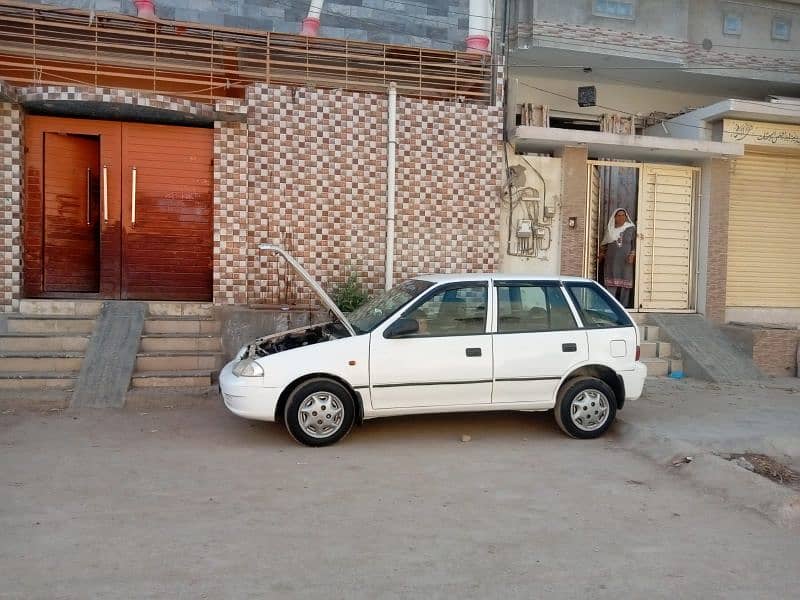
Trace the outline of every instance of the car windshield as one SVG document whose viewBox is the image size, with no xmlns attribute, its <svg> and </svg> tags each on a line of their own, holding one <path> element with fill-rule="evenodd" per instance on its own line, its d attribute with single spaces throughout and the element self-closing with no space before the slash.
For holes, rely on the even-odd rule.
<svg viewBox="0 0 800 600">
<path fill-rule="evenodd" d="M 346 317 L 358 334 L 370 332 L 411 300 L 434 284 L 430 282 L 419 280 L 408 280 L 390 289 L 381 293 L 358 308 Z"/>
</svg>

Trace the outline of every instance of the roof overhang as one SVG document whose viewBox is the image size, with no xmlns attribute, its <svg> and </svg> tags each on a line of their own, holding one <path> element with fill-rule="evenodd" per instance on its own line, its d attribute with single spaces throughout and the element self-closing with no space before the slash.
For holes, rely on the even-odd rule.
<svg viewBox="0 0 800 600">
<path fill-rule="evenodd" d="M 518 126 L 511 131 L 511 141 L 517 151 L 547 153 L 558 151 L 561 147 L 580 145 L 588 147 L 589 155 L 593 157 L 623 159 L 642 161 L 663 160 L 669 161 L 680 160 L 699 160 L 711 158 L 743 156 L 745 145 L 737 143 L 726 143 L 703 140 L 641 135 L 633 135 L 530 126 Z"/>
<path fill-rule="evenodd" d="M 717 121 L 725 118 L 787 124 L 800 124 L 800 104 L 736 99 L 727 99 L 705 107 L 692 111 L 671 120 L 676 123 L 700 121 L 711 122 Z"/>
</svg>

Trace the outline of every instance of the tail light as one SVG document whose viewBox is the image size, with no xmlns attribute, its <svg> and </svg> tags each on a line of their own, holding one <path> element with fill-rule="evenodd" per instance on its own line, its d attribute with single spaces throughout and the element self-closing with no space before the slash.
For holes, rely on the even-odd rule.
<svg viewBox="0 0 800 600">
<path fill-rule="evenodd" d="M 639 345 L 636 346 L 635 360 L 638 361 L 640 360 L 641 349 Z"/>
</svg>

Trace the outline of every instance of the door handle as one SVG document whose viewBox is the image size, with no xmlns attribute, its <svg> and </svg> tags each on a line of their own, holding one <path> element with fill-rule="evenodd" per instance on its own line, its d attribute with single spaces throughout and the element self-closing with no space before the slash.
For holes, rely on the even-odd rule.
<svg viewBox="0 0 800 600">
<path fill-rule="evenodd" d="M 91 168 L 87 168 L 86 173 L 86 224 L 91 226 Z"/>
<path fill-rule="evenodd" d="M 577 352 L 577 344 L 575 343 L 565 343 L 563 344 L 562 345 L 562 351 L 565 352 Z"/>
<path fill-rule="evenodd" d="M 107 165 L 103 165 L 103 208 L 104 222 L 107 223 L 108 221 L 108 188 Z"/>
<path fill-rule="evenodd" d="M 136 220 L 136 192 L 137 170 L 135 166 L 132 169 L 131 197 L 131 225 L 135 224 Z"/>
<path fill-rule="evenodd" d="M 481 348 L 467 348 L 466 351 L 466 356 L 469 357 L 478 357 L 482 356 L 482 352 Z"/>
</svg>

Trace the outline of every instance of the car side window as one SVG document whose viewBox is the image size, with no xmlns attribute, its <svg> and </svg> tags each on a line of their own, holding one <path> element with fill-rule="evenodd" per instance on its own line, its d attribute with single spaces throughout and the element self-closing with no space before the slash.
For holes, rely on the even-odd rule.
<svg viewBox="0 0 800 600">
<path fill-rule="evenodd" d="M 487 307 L 487 285 L 466 285 L 462 287 L 449 287 L 435 293 L 404 313 L 403 317 L 416 319 L 419 324 L 419 332 L 415 335 L 420 337 L 481 334 L 485 332 Z"/>
<path fill-rule="evenodd" d="M 555 285 L 539 285 L 522 282 L 496 284 L 498 303 L 498 333 L 516 333 L 575 329 L 577 325 L 560 287 Z"/>
<path fill-rule="evenodd" d="M 632 326 L 631 322 L 625 311 L 614 303 L 600 290 L 592 284 L 572 283 L 566 285 L 577 307 L 586 328 L 606 328 Z"/>
</svg>

